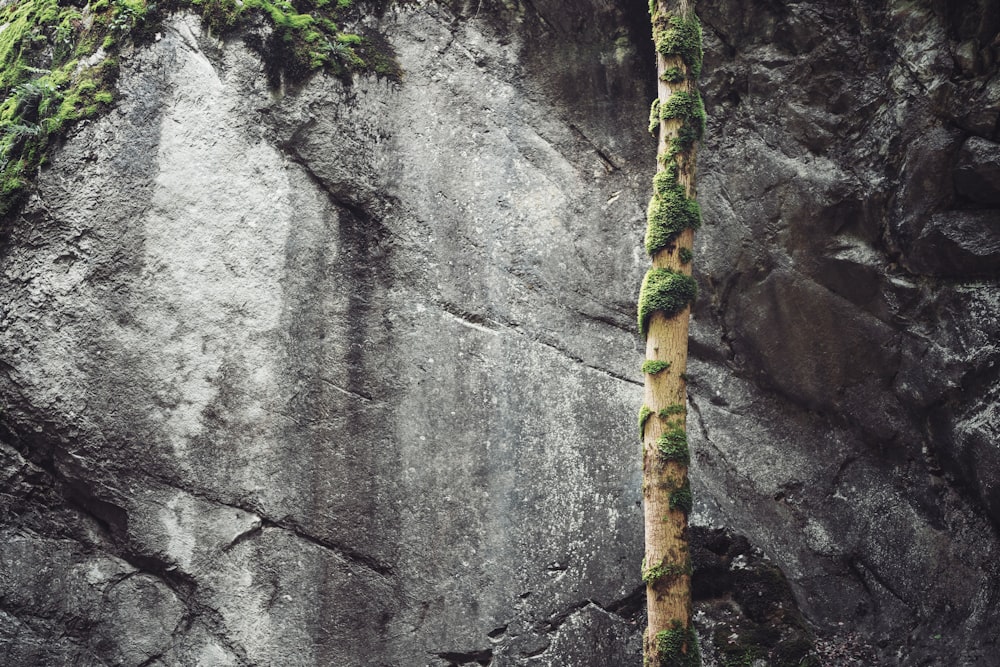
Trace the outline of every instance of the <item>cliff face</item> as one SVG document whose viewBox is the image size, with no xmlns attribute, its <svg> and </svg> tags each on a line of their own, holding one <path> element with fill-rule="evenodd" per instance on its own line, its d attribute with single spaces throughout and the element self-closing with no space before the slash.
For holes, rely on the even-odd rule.
<svg viewBox="0 0 1000 667">
<path fill-rule="evenodd" d="M 702 494 L 708 517 L 746 533 L 782 565 L 807 616 L 827 627 L 841 622 L 872 634 L 882 650 L 876 664 L 918 664 L 918 656 L 931 656 L 931 664 L 990 664 L 996 633 L 998 430 L 996 399 L 1000 296 L 996 283 L 1000 245 L 1000 201 L 997 197 L 999 80 L 996 62 L 1000 14 L 993 5 L 965 3 L 961 11 L 946 3 L 853 3 L 837 9 L 810 3 L 762 3 L 742 11 L 730 3 L 700 2 L 710 41 L 711 64 L 706 66 L 712 123 L 700 170 L 707 226 L 698 238 L 703 295 L 698 307 L 691 403 L 700 417 Z"/>
<path fill-rule="evenodd" d="M 238 39 L 220 42 L 184 13 L 168 19 L 158 40 L 125 55 L 115 110 L 76 129 L 38 177 L 36 192 L 11 227 L 0 258 L 0 375 L 3 538 L 0 542 L 0 643 L 14 664 L 233 665 L 638 665 L 641 543 L 639 447 L 634 423 L 642 388 L 633 306 L 645 264 L 641 243 L 654 148 L 644 126 L 653 86 L 645 2 L 403 3 L 359 27 L 385 36 L 404 74 L 400 82 L 358 75 L 350 86 L 325 76 L 274 90 L 258 57 Z M 743 533 L 784 571 L 800 608 L 824 644 L 878 656 L 876 664 L 987 665 L 998 625 L 997 357 L 1000 249 L 1000 86 L 995 58 L 999 15 L 985 0 L 976 11 L 900 2 L 829 9 L 826 3 L 719 2 L 699 2 L 706 35 L 705 95 L 711 122 L 699 162 L 705 223 L 694 248 L 701 293 L 693 327 L 689 425 L 695 450 L 696 523 Z M 740 565 L 717 548 L 719 579 Z M 703 581 L 702 598 L 726 594 Z"/>
<path fill-rule="evenodd" d="M 167 21 L 160 39 L 123 59 L 118 107 L 106 117 L 83 126 L 57 153 L 6 244 L 2 289 L 12 297 L 3 322 L 5 465 L 19 498 L 7 504 L 9 539 L 3 540 L 4 606 L 20 664 L 51 664 L 76 659 L 126 664 L 425 665 L 542 655 L 554 665 L 593 652 L 598 662 L 626 661 L 633 625 L 611 612 L 637 588 L 640 515 L 634 420 L 637 381 L 632 315 L 638 269 L 634 254 L 645 180 L 646 139 L 620 122 L 646 114 L 632 46 L 584 39 L 621 19 L 613 7 L 568 30 L 578 41 L 527 54 L 527 36 L 500 29 L 528 21 L 523 16 L 460 17 L 429 4 L 398 9 L 371 23 L 389 38 L 406 76 L 402 84 L 361 76 L 349 87 L 323 76 L 296 90 L 270 91 L 262 63 L 237 40 L 222 45 L 184 14 Z M 56 581 L 45 591 L 22 578 L 38 570 Z"/>
</svg>

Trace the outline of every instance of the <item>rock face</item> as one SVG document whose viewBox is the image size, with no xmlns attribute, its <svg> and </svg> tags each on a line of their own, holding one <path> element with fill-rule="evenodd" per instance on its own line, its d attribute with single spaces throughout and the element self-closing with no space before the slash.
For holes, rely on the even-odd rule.
<svg viewBox="0 0 1000 667">
<path fill-rule="evenodd" d="M 296 90 L 270 91 L 262 63 L 237 40 L 222 45 L 184 14 L 167 21 L 161 40 L 135 51 L 123 64 L 120 104 L 108 117 L 82 127 L 57 154 L 6 244 L 2 348 L 6 470 L 22 500 L 8 503 L 1 607 L 23 664 L 440 665 L 474 663 L 628 662 L 637 624 L 616 613 L 638 589 L 639 487 L 633 417 L 638 386 L 633 310 L 639 267 L 635 250 L 646 173 L 623 168 L 647 152 L 642 133 L 620 131 L 619 119 L 644 116 L 644 83 L 632 75 L 636 60 L 622 15 L 612 7 L 571 29 L 579 48 L 545 65 L 564 78 L 536 83 L 531 71 L 550 51 L 534 53 L 492 24 L 431 4 L 392 11 L 372 24 L 388 36 L 406 73 L 403 84 L 362 76 L 350 86 L 323 76 Z M 588 44 L 603 18 L 623 24 L 621 34 Z M 20 575 L 36 568 L 55 583 L 46 589 Z"/>
<path fill-rule="evenodd" d="M 0 259 L 0 470 L 1 475 L 0 646 L 18 665 L 639 665 L 641 526 L 639 452 L 634 423 L 641 392 L 641 345 L 634 330 L 634 302 L 646 261 L 640 244 L 655 150 L 643 127 L 653 88 L 646 2 L 402 3 L 360 27 L 384 35 L 405 75 L 399 83 L 361 75 L 349 85 L 324 76 L 274 91 L 257 56 L 236 38 L 221 43 L 183 13 L 167 20 L 161 38 L 123 59 L 119 104 L 108 116 L 79 127 L 40 175 L 36 194 L 11 226 Z M 872 664 L 990 665 L 998 629 L 1000 492 L 997 399 L 1000 265 L 998 11 L 986 0 L 963 14 L 942 3 L 703 2 L 709 132 L 701 154 L 702 227 L 694 255 L 702 293 L 693 326 L 689 426 L 696 451 L 696 522 L 705 528 L 700 597 L 744 611 L 730 639 L 715 616 L 707 641 L 720 665 L 738 654 L 728 643 L 798 603 L 794 625 L 816 632 L 819 655 L 835 665 L 850 644 Z M 750 547 L 707 528 L 740 532 L 772 563 L 734 576 Z M 797 634 L 768 657 L 796 665 L 812 648 Z"/>
<path fill-rule="evenodd" d="M 710 137 L 701 155 L 701 195 L 707 223 L 697 240 L 702 297 L 697 308 L 690 402 L 695 411 L 703 519 L 744 533 L 781 565 L 806 616 L 824 632 L 862 633 L 874 653 L 864 664 L 989 665 L 997 636 L 998 429 L 996 399 L 1000 294 L 997 290 L 1000 213 L 995 197 L 1000 82 L 996 57 L 1000 15 L 990 3 L 964 3 L 962 12 L 944 3 L 756 3 L 742 10 L 727 2 L 700 2 L 710 52 L 706 60 Z"/>
</svg>

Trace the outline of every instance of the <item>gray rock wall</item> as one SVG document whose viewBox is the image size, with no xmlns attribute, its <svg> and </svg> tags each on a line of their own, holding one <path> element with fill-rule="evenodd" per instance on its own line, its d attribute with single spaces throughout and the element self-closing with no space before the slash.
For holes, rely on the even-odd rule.
<svg viewBox="0 0 1000 667">
<path fill-rule="evenodd" d="M 271 90 L 259 59 L 236 38 L 221 43 L 184 14 L 169 19 L 160 39 L 127 55 L 116 110 L 77 129 L 39 177 L 37 193 L 13 225 L 0 259 L 0 375 L 1 427 L 0 643 L 15 665 L 639 665 L 641 498 L 635 416 L 642 391 L 633 304 L 646 263 L 641 244 L 654 148 L 643 128 L 653 87 L 645 2 L 530 3 L 407 3 L 364 26 L 387 36 L 405 76 L 398 83 L 361 75 L 349 85 L 319 75 L 302 86 Z M 966 15 L 941 5 L 703 2 L 707 53 L 704 86 L 711 121 L 701 156 L 701 195 L 706 221 L 694 248 L 702 294 L 693 326 L 689 426 L 696 449 L 697 524 L 739 531 L 781 568 L 830 665 L 850 647 L 880 664 L 989 665 L 998 626 L 996 401 L 998 208 L 996 13 L 985 0 Z M 752 616 L 747 595 L 702 583 L 700 608 L 708 614 L 731 597 Z M 719 655 L 727 633 L 705 636 L 710 655 Z M 741 567 L 720 554 L 712 568 Z"/>
<path fill-rule="evenodd" d="M 706 62 L 710 136 L 701 156 L 701 195 L 707 223 L 697 240 L 696 261 L 703 290 L 695 318 L 692 404 L 701 436 L 695 478 L 700 480 L 705 519 L 746 533 L 785 569 L 805 614 L 825 632 L 869 634 L 879 664 L 991 665 L 997 632 L 997 430 L 995 397 L 999 303 L 995 260 L 1000 218 L 992 187 L 1000 105 L 996 42 L 1000 16 L 990 3 L 844 3 L 759 3 L 742 11 L 729 2 L 701 2 L 709 52 Z"/>
<path fill-rule="evenodd" d="M 634 249 L 643 177 L 622 167 L 647 148 L 641 134 L 620 132 L 616 121 L 642 115 L 642 89 L 632 75 L 636 52 L 611 40 L 563 61 L 576 98 L 555 100 L 526 74 L 521 37 L 431 4 L 390 13 L 376 26 L 388 35 L 406 74 L 402 85 L 364 76 L 349 86 L 321 76 L 299 90 L 270 91 L 260 62 L 236 40 L 222 45 L 186 15 L 170 19 L 160 40 L 136 51 L 123 63 L 122 101 L 108 117 L 82 127 L 56 156 L 7 243 L 2 287 L 12 298 L 3 323 L 5 453 L 26 498 L 46 488 L 61 516 L 39 524 L 11 503 L 3 570 L 14 574 L 38 566 L 59 583 L 97 570 L 82 588 L 53 586 L 40 607 L 36 586 L 14 575 L 2 588 L 4 614 L 27 625 L 7 638 L 29 665 L 72 660 L 96 664 L 441 665 L 494 659 L 494 664 L 565 664 L 566 659 L 624 663 L 636 625 L 613 612 L 636 590 L 640 531 L 633 417 L 638 387 L 631 319 L 638 266 Z M 624 109 L 610 94 L 629 91 Z"/>
</svg>

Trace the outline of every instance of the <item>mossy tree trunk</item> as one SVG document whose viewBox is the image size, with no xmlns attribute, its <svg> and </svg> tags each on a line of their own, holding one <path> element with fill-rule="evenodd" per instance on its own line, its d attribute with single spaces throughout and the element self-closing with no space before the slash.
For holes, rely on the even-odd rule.
<svg viewBox="0 0 1000 667">
<path fill-rule="evenodd" d="M 648 626 L 644 642 L 645 665 L 687 667 L 701 664 L 691 617 L 691 566 L 687 535 L 692 499 L 688 480 L 689 452 L 686 434 L 686 396 L 685 377 L 689 314 L 696 293 L 691 272 L 693 233 L 700 223 L 700 210 L 695 199 L 695 148 L 704 131 L 705 113 L 697 88 L 702 58 L 700 26 L 694 12 L 694 3 L 684 0 L 650 0 L 650 11 L 657 56 L 658 96 L 651 109 L 650 130 L 658 139 L 657 166 L 649 208 L 645 244 L 653 264 L 643 282 L 639 306 L 639 331 L 646 337 L 645 394 L 639 422 L 643 446 L 645 536 L 643 578 L 647 585 Z"/>
</svg>

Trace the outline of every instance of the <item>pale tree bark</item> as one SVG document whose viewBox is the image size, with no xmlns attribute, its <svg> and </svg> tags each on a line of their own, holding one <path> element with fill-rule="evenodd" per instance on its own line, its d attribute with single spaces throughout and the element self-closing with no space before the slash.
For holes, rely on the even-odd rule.
<svg viewBox="0 0 1000 667">
<path fill-rule="evenodd" d="M 658 138 L 657 167 L 648 214 L 646 245 L 653 265 L 644 279 L 639 306 L 639 330 L 646 336 L 645 389 L 640 425 L 643 448 L 645 535 L 644 580 L 647 584 L 648 626 L 643 644 L 646 666 L 690 667 L 701 663 L 691 617 L 691 564 L 688 546 L 688 517 L 692 502 L 688 478 L 689 452 L 686 435 L 686 393 L 685 378 L 689 314 L 696 293 L 691 271 L 693 235 L 700 222 L 700 211 L 695 200 L 695 148 L 704 130 L 705 114 L 696 86 L 701 67 L 701 32 L 692 2 L 684 0 L 649 0 L 657 56 L 658 96 L 651 109 L 650 129 Z"/>
</svg>

